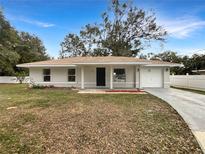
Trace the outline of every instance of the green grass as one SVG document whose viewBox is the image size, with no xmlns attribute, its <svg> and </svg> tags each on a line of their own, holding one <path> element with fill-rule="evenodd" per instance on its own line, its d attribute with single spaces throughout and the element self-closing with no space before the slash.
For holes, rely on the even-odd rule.
<svg viewBox="0 0 205 154">
<path fill-rule="evenodd" d="M 205 95 L 205 91 L 199 90 L 190 89 L 177 87 L 171 86 L 173 88 L 183 90 L 192 92 Z"/>
<path fill-rule="evenodd" d="M 63 88 L 35 89 L 29 89 L 26 85 L 4 84 L 0 84 L 0 153 L 90 153 L 117 153 L 121 152 L 130 153 L 194 153 L 202 153 L 196 140 L 188 127 L 179 115 L 168 104 L 157 98 L 149 94 L 141 95 L 119 94 L 108 95 L 102 94 L 79 94 L 75 91 L 69 89 Z M 7 108 L 15 107 L 11 109 Z"/>
</svg>

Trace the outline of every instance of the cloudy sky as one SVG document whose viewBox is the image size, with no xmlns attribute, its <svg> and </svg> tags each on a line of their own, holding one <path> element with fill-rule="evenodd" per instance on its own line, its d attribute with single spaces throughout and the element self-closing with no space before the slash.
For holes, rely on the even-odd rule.
<svg viewBox="0 0 205 154">
<path fill-rule="evenodd" d="M 78 33 L 82 26 L 88 23 L 93 23 L 98 22 L 101 20 L 100 16 L 102 12 L 106 10 L 110 0 L 0 0 L 0 6 L 2 6 L 6 17 L 17 30 L 26 31 L 39 36 L 42 40 L 50 56 L 57 57 L 60 49 L 60 43 L 68 33 Z M 152 52 L 157 53 L 166 50 L 172 50 L 184 55 L 190 55 L 194 53 L 204 53 L 205 45 L 205 0 L 134 0 L 135 5 L 148 11 L 153 10 L 156 14 L 158 24 L 163 26 L 168 31 L 169 35 L 167 36 L 166 43 L 162 44 L 158 43 L 154 43 L 151 47 L 147 46 L 143 52 Z"/>
</svg>

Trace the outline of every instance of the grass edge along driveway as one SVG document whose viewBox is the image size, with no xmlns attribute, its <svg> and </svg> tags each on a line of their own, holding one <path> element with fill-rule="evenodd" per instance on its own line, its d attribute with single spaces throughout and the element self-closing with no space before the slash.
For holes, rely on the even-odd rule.
<svg viewBox="0 0 205 154">
<path fill-rule="evenodd" d="M 196 93 L 205 95 L 205 91 L 192 89 L 185 88 L 179 87 L 171 86 L 171 88 L 183 90 Z"/>
</svg>

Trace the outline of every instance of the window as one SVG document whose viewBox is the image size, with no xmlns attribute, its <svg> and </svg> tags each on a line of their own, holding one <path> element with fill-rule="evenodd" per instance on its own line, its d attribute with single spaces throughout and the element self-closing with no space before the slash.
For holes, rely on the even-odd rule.
<svg viewBox="0 0 205 154">
<path fill-rule="evenodd" d="M 75 82 L 76 80 L 76 70 L 74 69 L 68 69 L 68 82 Z"/>
<path fill-rule="evenodd" d="M 50 82 L 50 69 L 43 69 L 43 78 L 44 82 Z"/>
<path fill-rule="evenodd" d="M 114 82 L 125 82 L 126 81 L 126 77 L 125 70 L 124 68 L 117 68 L 119 69 L 114 69 Z"/>
</svg>

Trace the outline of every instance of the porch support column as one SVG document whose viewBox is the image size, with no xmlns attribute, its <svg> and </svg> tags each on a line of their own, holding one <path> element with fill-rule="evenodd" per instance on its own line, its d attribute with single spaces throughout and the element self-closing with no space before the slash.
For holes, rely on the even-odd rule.
<svg viewBox="0 0 205 154">
<path fill-rule="evenodd" d="M 113 89 L 113 68 L 114 67 L 110 66 L 110 89 Z"/>
<path fill-rule="evenodd" d="M 139 89 L 142 89 L 142 73 L 141 69 L 142 69 L 140 65 L 139 68 Z"/>
<path fill-rule="evenodd" d="M 136 65 L 135 68 L 135 86 L 136 90 L 138 88 L 140 88 L 140 69 L 138 65 Z"/>
<path fill-rule="evenodd" d="M 81 89 L 84 89 L 84 66 L 82 66 L 81 69 Z"/>
</svg>

